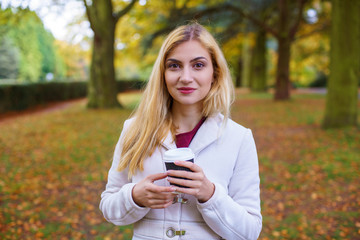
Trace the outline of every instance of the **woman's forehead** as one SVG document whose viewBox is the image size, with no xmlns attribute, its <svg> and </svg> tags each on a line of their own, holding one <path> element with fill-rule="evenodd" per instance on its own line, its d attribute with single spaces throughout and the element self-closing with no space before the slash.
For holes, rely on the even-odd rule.
<svg viewBox="0 0 360 240">
<path fill-rule="evenodd" d="M 199 57 L 203 57 L 207 59 L 211 59 L 210 56 L 208 49 L 203 46 L 200 42 L 195 40 L 190 40 L 192 41 L 187 41 L 180 44 L 173 49 L 172 50 L 167 56 L 166 60 L 170 58 L 191 59 L 197 58 Z"/>
</svg>

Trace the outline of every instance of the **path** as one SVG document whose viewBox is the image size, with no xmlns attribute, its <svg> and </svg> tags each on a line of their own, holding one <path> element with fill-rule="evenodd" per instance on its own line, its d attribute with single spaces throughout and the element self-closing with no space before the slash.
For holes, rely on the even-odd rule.
<svg viewBox="0 0 360 240">
<path fill-rule="evenodd" d="M 86 102 L 86 98 L 82 98 L 80 99 L 71 100 L 65 101 L 48 103 L 43 105 L 36 106 L 25 110 L 19 111 L 13 111 L 4 113 L 0 113 L 0 124 L 22 116 L 29 115 L 40 114 L 47 113 L 64 109 L 75 103 L 79 103 Z"/>
</svg>

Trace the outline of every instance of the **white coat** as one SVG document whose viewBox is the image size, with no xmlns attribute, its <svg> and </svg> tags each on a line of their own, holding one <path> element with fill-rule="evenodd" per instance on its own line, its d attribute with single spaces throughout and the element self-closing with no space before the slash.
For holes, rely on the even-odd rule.
<svg viewBox="0 0 360 240">
<path fill-rule="evenodd" d="M 258 239 L 262 226 L 262 217 L 260 211 L 259 169 L 256 149 L 251 130 L 245 128 L 229 119 L 225 128 L 221 127 L 223 117 L 220 113 L 216 116 L 207 118 L 194 137 L 189 147 L 195 152 L 195 163 L 202 168 L 206 176 L 215 186 L 215 191 L 212 197 L 205 203 L 199 203 L 195 197 L 187 195 L 188 204 L 176 203 L 164 209 L 152 209 L 136 205 L 132 198 L 132 189 L 135 184 L 150 174 L 154 174 L 166 171 L 162 158 L 163 153 L 169 149 L 176 148 L 170 132 L 161 147 L 157 148 L 151 157 L 144 160 L 144 172 L 138 171 L 129 181 L 127 171 L 117 171 L 121 153 L 120 147 L 123 133 L 128 127 L 131 120 L 125 121 L 123 130 L 114 152 L 113 162 L 108 175 L 108 182 L 105 190 L 101 196 L 100 209 L 103 213 L 106 220 L 116 225 L 125 225 L 134 224 L 134 231 L 133 240 L 154 239 L 192 239 L 196 240 L 225 239 L 233 240 Z M 165 178 L 154 183 L 165 187 L 169 184 Z"/>
</svg>

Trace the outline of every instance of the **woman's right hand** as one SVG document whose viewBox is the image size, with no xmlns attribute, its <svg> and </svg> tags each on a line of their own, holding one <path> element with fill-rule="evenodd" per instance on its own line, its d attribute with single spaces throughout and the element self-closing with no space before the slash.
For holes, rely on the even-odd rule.
<svg viewBox="0 0 360 240">
<path fill-rule="evenodd" d="M 132 196 L 134 201 L 138 206 L 143 207 L 148 207 L 154 209 L 158 209 L 165 208 L 171 205 L 175 196 L 172 192 L 174 192 L 174 187 L 169 186 L 169 187 L 154 185 L 154 181 L 166 178 L 168 173 L 159 173 L 157 174 L 153 174 L 148 176 L 134 186 L 132 192 Z"/>
</svg>

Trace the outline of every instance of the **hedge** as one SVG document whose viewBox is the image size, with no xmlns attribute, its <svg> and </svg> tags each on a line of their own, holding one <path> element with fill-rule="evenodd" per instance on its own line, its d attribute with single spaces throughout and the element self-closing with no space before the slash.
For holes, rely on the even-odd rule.
<svg viewBox="0 0 360 240">
<path fill-rule="evenodd" d="M 70 82 L 58 82 L 36 83 L 8 84 L 0 84 L 0 113 L 16 110 L 23 110 L 35 106 L 51 102 L 68 100 L 86 97 L 87 93 L 87 82 L 83 81 L 72 81 Z M 136 89 L 141 89 L 144 83 L 142 80 L 127 80 L 125 81 L 117 81 L 117 88 L 119 92 Z"/>
</svg>

